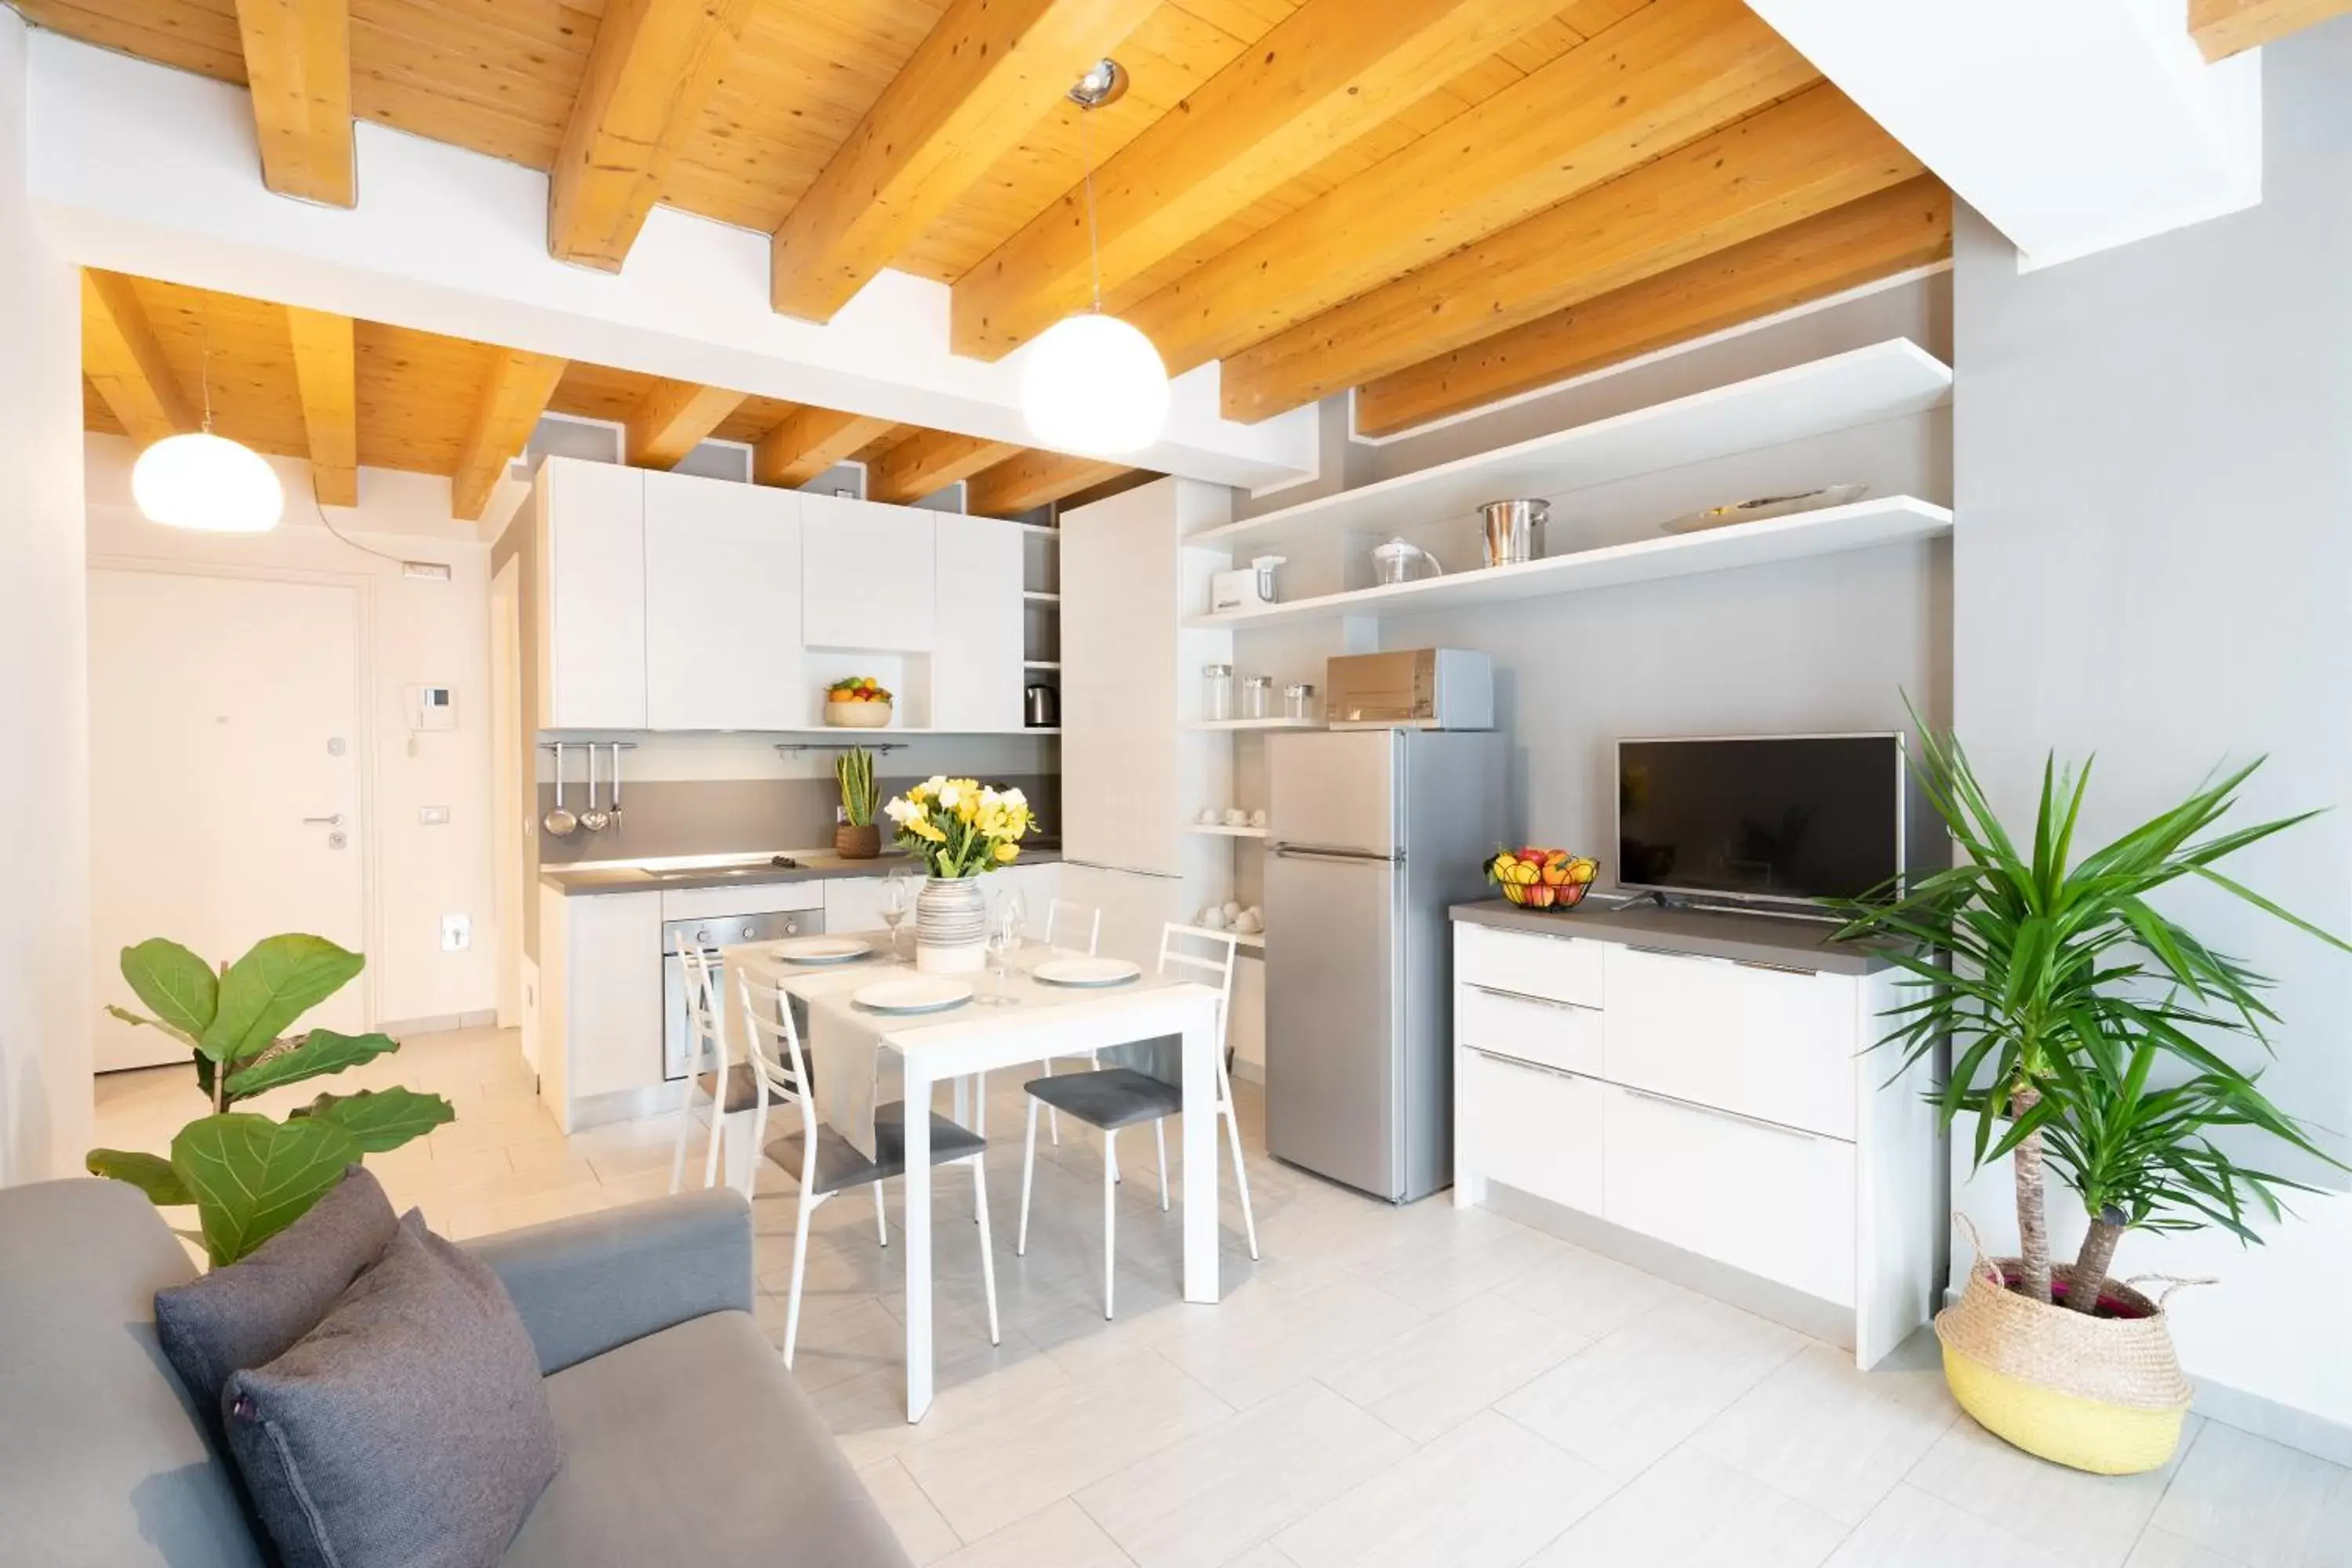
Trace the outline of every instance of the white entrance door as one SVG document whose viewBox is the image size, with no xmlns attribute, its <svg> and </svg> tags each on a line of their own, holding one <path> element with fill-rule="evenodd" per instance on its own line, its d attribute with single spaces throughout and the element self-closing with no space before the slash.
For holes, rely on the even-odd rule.
<svg viewBox="0 0 2352 1568">
<path fill-rule="evenodd" d="M 235 959 L 265 934 L 314 932 L 356 951 L 363 945 L 358 594 L 340 585 L 103 569 L 89 573 L 93 970 L 100 1001 L 144 1011 L 120 975 L 120 950 L 152 936 L 171 937 L 215 963 Z M 100 1016 L 95 1061 L 101 1071 L 185 1061 L 186 1051 L 169 1037 Z M 365 1026 L 361 980 L 306 1016 L 305 1022 L 353 1032 Z"/>
</svg>

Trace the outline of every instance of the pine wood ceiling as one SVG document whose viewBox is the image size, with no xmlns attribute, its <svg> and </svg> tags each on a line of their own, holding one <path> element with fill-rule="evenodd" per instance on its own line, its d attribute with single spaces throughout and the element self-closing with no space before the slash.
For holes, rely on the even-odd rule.
<svg viewBox="0 0 2352 1568">
<path fill-rule="evenodd" d="M 93 42 L 250 87 L 271 188 L 336 202 L 354 117 L 551 171 L 550 251 L 583 265 L 617 268 L 654 201 L 772 234 L 777 308 L 821 320 L 885 264 L 950 283 L 957 351 L 996 359 L 1085 300 L 1090 283 L 1080 191 L 1083 133 L 1093 144 L 1108 301 L 1150 331 L 1175 370 L 1222 358 L 1227 416 L 1250 420 L 1356 386 L 1392 421 L 1424 421 L 1948 255 L 1949 200 L 1935 180 L 1737 0 L 16 0 L 31 20 Z M 456 472 L 488 432 L 478 416 L 492 389 L 510 402 L 552 377 L 551 406 L 631 423 L 631 451 L 656 462 L 698 429 L 766 444 L 761 476 L 788 483 L 815 457 L 858 452 L 901 484 L 1004 469 L 987 495 L 1031 497 L 1104 468 L 929 432 L 892 431 L 611 370 L 500 361 L 498 349 L 356 323 L 360 462 Z M 274 450 L 301 450 L 306 417 L 284 316 L 255 301 L 219 301 L 214 329 L 219 417 Z M 172 369 L 191 386 L 193 291 L 134 284 Z M 1087 120 L 1060 96 L 1079 63 L 1108 52 L 1129 68 L 1131 90 Z M 100 389 L 124 385 L 119 367 L 92 366 Z"/>
</svg>

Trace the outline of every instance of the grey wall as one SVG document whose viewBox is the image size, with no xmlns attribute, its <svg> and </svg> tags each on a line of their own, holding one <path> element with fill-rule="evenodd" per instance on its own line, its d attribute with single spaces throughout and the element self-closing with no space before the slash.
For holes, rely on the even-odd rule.
<svg viewBox="0 0 2352 1568">
<path fill-rule="evenodd" d="M 2179 800 L 2222 760 L 2269 755 L 2241 817 L 2346 805 L 2352 775 L 2352 19 L 2343 19 L 2265 50 L 2265 197 L 2258 208 L 2046 271 L 2020 275 L 2011 248 L 1980 219 L 1963 214 L 1956 260 L 1956 722 L 2005 812 L 2027 813 L 2044 750 L 2099 758 L 2084 832 L 2100 839 Z M 2352 962 L 2243 912 L 2218 894 L 2184 888 L 2166 907 L 2277 980 L 2279 1062 L 2270 1086 L 2290 1108 L 2339 1128 L 2352 1124 Z M 2352 818 L 2340 811 L 2241 858 L 2241 879 L 2337 932 L 2352 926 Z"/>
</svg>

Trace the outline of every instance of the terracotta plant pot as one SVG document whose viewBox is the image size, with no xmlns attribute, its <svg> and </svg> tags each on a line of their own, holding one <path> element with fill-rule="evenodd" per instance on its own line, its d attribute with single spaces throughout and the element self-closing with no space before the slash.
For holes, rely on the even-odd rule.
<svg viewBox="0 0 2352 1568">
<path fill-rule="evenodd" d="M 855 826 L 844 823 L 835 826 L 835 848 L 837 855 L 845 859 L 870 859 L 878 858 L 881 847 L 879 826 L 876 824 Z"/>
</svg>

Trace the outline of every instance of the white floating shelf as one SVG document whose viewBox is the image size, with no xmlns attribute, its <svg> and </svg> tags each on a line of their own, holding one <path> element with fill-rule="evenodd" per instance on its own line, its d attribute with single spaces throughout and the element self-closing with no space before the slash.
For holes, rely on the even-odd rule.
<svg viewBox="0 0 2352 1568">
<path fill-rule="evenodd" d="M 1886 497 L 1784 517 L 1682 534 L 1664 535 L 1533 561 L 1306 598 L 1260 608 L 1191 617 L 1184 624 L 1193 628 L 1244 630 L 1350 616 L 1378 616 L 1546 596 L 1771 563 L 1944 535 L 1954 526 L 1950 510 L 1910 497 Z"/>
<path fill-rule="evenodd" d="M 1321 730 L 1325 726 L 1318 721 L 1291 719 L 1285 717 L 1192 721 L 1185 726 L 1188 730 L 1217 731 L 1294 731 Z M 1213 627 L 1243 623 L 1244 616 L 1229 616 L 1196 617 L 1187 625 Z M 1258 625 L 1255 617 L 1248 617 L 1247 625 Z M 1321 601 L 1303 601 L 1300 603 L 1317 603 Z"/>
<path fill-rule="evenodd" d="M 1194 823 L 1186 825 L 1185 831 L 1198 835 L 1222 837 L 1244 839 L 1263 839 L 1267 837 L 1268 829 L 1255 826 L 1237 826 L 1223 825 L 1206 825 Z"/>
<path fill-rule="evenodd" d="M 1235 552 L 1351 530 L 1383 532 L 1468 514 L 1485 501 L 1518 497 L 1555 498 L 1574 490 L 1925 411 L 1948 399 L 1953 377 L 1949 367 L 1906 339 L 1893 340 L 1465 458 L 1191 535 L 1183 542 Z"/>
<path fill-rule="evenodd" d="M 1173 932 L 1218 940 L 1232 938 L 1242 948 L 1251 950 L 1263 950 L 1265 946 L 1264 933 L 1244 933 L 1185 924 L 1171 924 L 1169 929 Z"/>
</svg>

